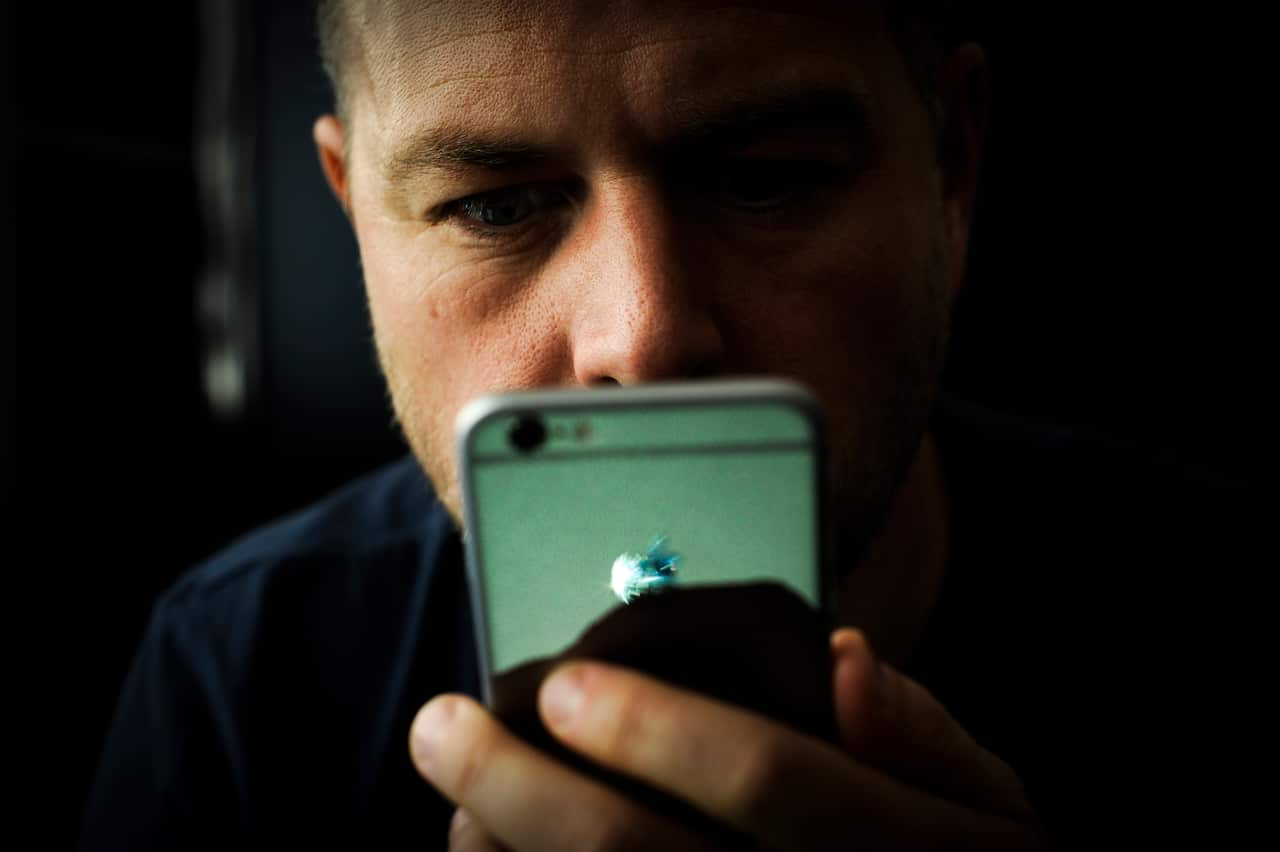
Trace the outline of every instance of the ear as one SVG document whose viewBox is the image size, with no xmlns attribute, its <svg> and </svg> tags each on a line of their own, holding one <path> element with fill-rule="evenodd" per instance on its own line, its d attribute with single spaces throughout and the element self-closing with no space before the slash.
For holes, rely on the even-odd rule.
<svg viewBox="0 0 1280 852">
<path fill-rule="evenodd" d="M 947 246 L 949 252 L 952 296 L 956 296 L 964 276 L 978 174 L 979 157 L 986 126 L 989 103 L 989 80 L 985 54 L 977 44 L 967 43 L 953 51 L 939 72 L 937 92 L 941 109 L 938 142 L 938 160 L 941 173 Z"/>
<path fill-rule="evenodd" d="M 326 114 L 317 119 L 313 127 L 313 135 L 323 172 L 332 191 L 345 212 L 350 216 L 348 172 L 346 158 L 345 130 L 341 121 L 334 115 Z"/>
</svg>

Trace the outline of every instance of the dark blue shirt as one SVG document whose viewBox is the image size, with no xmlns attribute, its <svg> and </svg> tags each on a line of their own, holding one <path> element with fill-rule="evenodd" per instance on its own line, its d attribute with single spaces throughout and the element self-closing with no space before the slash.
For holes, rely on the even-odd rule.
<svg viewBox="0 0 1280 852">
<path fill-rule="evenodd" d="M 350 844 L 357 848 L 443 848 L 452 807 L 419 778 L 408 759 L 407 736 L 414 713 L 434 694 L 479 689 L 459 536 L 417 465 L 409 458 L 356 482 L 315 506 L 248 536 L 184 577 L 160 599 L 124 687 L 83 825 L 83 848 L 177 849 Z M 1176 567 L 1209 556 L 1217 533 L 1206 509 L 1214 494 L 1127 449 L 1006 418 L 949 400 L 938 406 L 933 422 L 951 507 L 950 553 L 942 591 L 905 669 L 931 690 L 978 741 L 1015 767 L 1047 823 L 1063 841 L 1096 839 L 1097 824 L 1131 818 L 1139 799 L 1167 787 L 1165 737 L 1174 735 L 1187 706 L 1168 663 L 1169 616 L 1186 607 L 1187 590 Z"/>
</svg>

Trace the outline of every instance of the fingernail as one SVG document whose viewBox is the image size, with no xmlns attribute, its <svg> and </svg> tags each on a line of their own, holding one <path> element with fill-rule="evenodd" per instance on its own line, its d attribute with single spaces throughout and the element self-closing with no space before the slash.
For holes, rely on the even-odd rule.
<svg viewBox="0 0 1280 852">
<path fill-rule="evenodd" d="M 833 654 L 838 660 L 861 653 L 865 654 L 869 653 L 869 645 L 864 633 L 860 629 L 850 628 L 842 628 L 835 631 L 831 636 L 831 649 Z"/>
<path fill-rule="evenodd" d="M 861 637 L 860 632 L 852 628 L 844 627 L 833 631 L 830 637 L 830 643 L 831 649 L 837 656 L 841 656 L 851 648 L 860 643 Z"/>
<path fill-rule="evenodd" d="M 458 699 L 454 696 L 440 696 L 427 703 L 418 713 L 411 728 L 411 747 L 415 761 L 421 767 L 429 767 L 433 758 L 446 735 L 451 722 L 456 714 Z"/>
<path fill-rule="evenodd" d="M 455 810 L 450 827 L 450 833 L 456 833 L 464 829 L 471 821 L 470 813 L 461 808 Z"/>
<path fill-rule="evenodd" d="M 549 726 L 560 728 L 567 727 L 579 713 L 584 699 L 582 680 L 585 673 L 585 666 L 578 665 L 559 670 L 544 684 L 540 694 L 543 714 Z"/>
</svg>

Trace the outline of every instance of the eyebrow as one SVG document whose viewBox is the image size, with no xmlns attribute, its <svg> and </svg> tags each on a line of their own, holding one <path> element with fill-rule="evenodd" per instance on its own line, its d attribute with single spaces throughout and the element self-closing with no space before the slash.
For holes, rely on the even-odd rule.
<svg viewBox="0 0 1280 852">
<path fill-rule="evenodd" d="M 676 101 L 671 108 L 678 128 L 670 145 L 677 148 L 710 148 L 739 146 L 780 134 L 799 131 L 830 132 L 853 139 L 861 139 L 869 131 L 868 100 L 862 93 L 844 89 L 812 89 L 769 96 L 748 96 L 709 106 L 690 101 Z"/>
<path fill-rule="evenodd" d="M 658 147 L 670 150 L 725 148 L 739 146 L 783 133 L 798 131 L 836 132 L 858 140 L 868 129 L 867 100 L 859 93 L 843 89 L 812 89 L 772 96 L 748 95 L 711 105 L 688 98 L 674 100 L 669 111 L 674 130 Z M 432 170 L 460 171 L 477 168 L 497 172 L 520 170 L 553 159 L 556 152 L 513 137 L 489 136 L 448 128 L 416 136 L 384 158 L 383 171 L 393 185 Z"/>
<path fill-rule="evenodd" d="M 383 170 L 389 180 L 395 183 L 434 169 L 457 171 L 472 168 L 481 168 L 496 171 L 506 171 L 525 167 L 549 159 L 549 152 L 519 140 L 469 134 L 460 130 L 445 130 L 417 136 L 391 153 L 383 162 Z"/>
</svg>

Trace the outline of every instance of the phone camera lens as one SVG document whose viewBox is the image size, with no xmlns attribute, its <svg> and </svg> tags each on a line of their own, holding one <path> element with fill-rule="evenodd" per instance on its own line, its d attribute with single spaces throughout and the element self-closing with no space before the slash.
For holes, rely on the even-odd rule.
<svg viewBox="0 0 1280 852">
<path fill-rule="evenodd" d="M 522 415 L 515 420 L 509 431 L 509 440 L 514 447 L 522 452 L 531 452 L 544 444 L 547 437 L 547 430 L 541 419 L 535 415 Z"/>
</svg>

